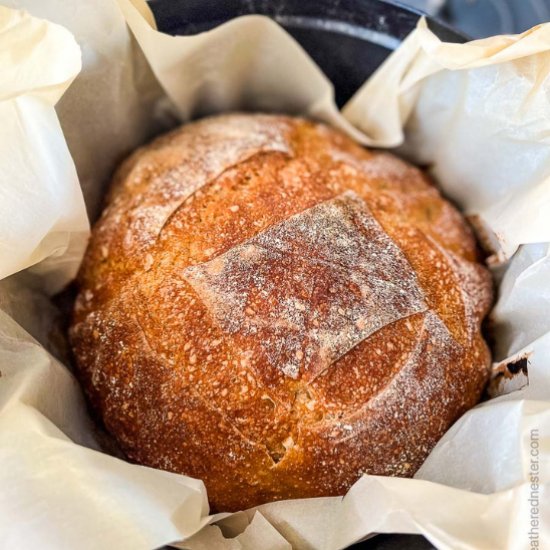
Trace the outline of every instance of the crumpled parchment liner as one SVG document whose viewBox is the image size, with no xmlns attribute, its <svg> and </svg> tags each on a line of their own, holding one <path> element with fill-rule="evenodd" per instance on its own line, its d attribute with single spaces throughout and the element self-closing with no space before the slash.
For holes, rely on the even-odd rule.
<svg viewBox="0 0 550 550">
<path fill-rule="evenodd" d="M 78 48 L 69 33 L 59 27 L 1 8 L 0 148 L 0 351 L 0 533 L 7 548 L 153 548 L 191 536 L 177 546 L 194 549 L 291 548 L 339 549 L 374 532 L 421 532 L 440 548 L 530 548 L 532 439 L 536 429 L 540 544 L 550 539 L 550 417 L 550 320 L 550 278 L 550 240 L 547 130 L 550 125 L 550 24 L 516 37 L 497 37 L 462 45 L 442 44 L 422 23 L 346 106 L 341 117 L 334 105 L 331 85 L 297 44 L 272 21 L 255 15 L 238 19 L 194 37 L 168 37 L 158 32 L 143 0 L 99 0 L 93 3 L 47 0 L 11 0 L 3 2 L 64 25 L 74 33 L 83 53 L 83 69 L 56 107 L 68 148 L 52 107 L 79 72 Z M 204 488 L 201 481 L 129 464 L 98 451 L 93 429 L 74 378 L 43 346 L 51 345 L 50 331 L 54 312 L 43 292 L 55 292 L 73 277 L 83 249 L 87 223 L 72 154 L 90 214 L 96 216 L 107 177 L 120 157 L 171 122 L 172 104 L 182 119 L 233 109 L 277 110 L 317 117 L 343 129 L 365 144 L 394 147 L 417 162 L 428 164 L 443 188 L 470 215 L 493 249 L 501 295 L 492 315 L 497 337 L 495 360 L 504 361 L 527 355 L 529 385 L 481 404 L 461 418 L 444 437 L 413 480 L 365 476 L 344 497 L 278 502 L 224 518 L 208 516 Z M 144 60 L 123 22 L 125 16 L 150 66 Z"/>
<path fill-rule="evenodd" d="M 88 226 L 78 179 L 53 107 L 81 69 L 79 51 L 70 33 L 64 29 L 0 8 L 0 143 L 0 162 L 4 184 L 0 190 L 0 279 L 42 261 L 39 269 L 48 283 L 63 277 L 67 260 L 77 262 L 87 235 Z M 55 156 L 42 145 L 47 139 Z M 47 71 L 36 70 L 45 66 L 49 67 Z M 61 253 L 65 255 L 66 260 L 60 260 Z"/>
</svg>

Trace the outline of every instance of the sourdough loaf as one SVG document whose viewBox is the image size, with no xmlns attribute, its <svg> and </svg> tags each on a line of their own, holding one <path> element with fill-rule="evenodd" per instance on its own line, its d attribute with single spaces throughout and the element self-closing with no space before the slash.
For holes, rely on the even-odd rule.
<svg viewBox="0 0 550 550">
<path fill-rule="evenodd" d="M 278 499 L 342 494 L 364 473 L 410 477 L 451 424 L 478 401 L 487 378 L 490 355 L 479 330 L 492 298 L 490 274 L 478 262 L 475 239 L 463 219 L 420 170 L 387 153 L 367 150 L 328 126 L 285 116 L 236 114 L 209 118 L 178 128 L 131 155 L 116 173 L 103 214 L 96 224 L 78 279 L 79 288 L 70 335 L 78 371 L 91 404 L 132 461 L 203 479 L 213 510 L 231 511 Z"/>
</svg>

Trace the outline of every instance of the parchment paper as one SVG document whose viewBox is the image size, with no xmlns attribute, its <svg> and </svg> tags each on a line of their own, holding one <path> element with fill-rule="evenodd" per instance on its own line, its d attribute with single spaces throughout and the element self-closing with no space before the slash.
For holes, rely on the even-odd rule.
<svg viewBox="0 0 550 550">
<path fill-rule="evenodd" d="M 169 37 L 156 32 L 151 14 L 142 0 L 99 0 L 89 4 L 70 0 L 12 0 L 3 4 L 28 9 L 32 14 L 66 26 L 77 39 L 61 27 L 0 7 L 0 309 L 0 539 L 6 548 L 153 548 L 176 541 L 181 549 L 342 548 L 374 532 L 424 533 L 439 549 L 531 548 L 532 520 L 538 519 L 539 548 L 550 542 L 550 280 L 549 144 L 550 24 L 516 37 L 497 37 L 462 45 L 442 44 L 422 23 L 339 114 L 335 106 L 331 85 L 301 48 L 272 21 L 255 15 L 234 20 L 210 32 L 190 37 Z M 204 486 L 198 480 L 132 465 L 101 452 L 74 377 L 51 353 L 60 354 L 51 333 L 56 313 L 45 294 L 59 289 L 73 277 L 85 244 L 87 222 L 77 172 L 90 215 L 96 216 L 109 173 L 120 157 L 151 135 L 174 123 L 174 112 L 183 120 L 205 114 L 236 109 L 284 111 L 319 118 L 343 129 L 365 144 L 395 148 L 418 163 L 428 164 L 443 188 L 472 219 L 493 251 L 492 261 L 501 292 L 491 318 L 496 328 L 496 369 L 526 357 L 529 385 L 511 375 L 494 391 L 497 396 L 464 415 L 444 437 L 413 480 L 365 476 L 343 497 L 273 503 L 228 517 L 209 517 Z M 537 449 L 537 514 L 533 514 L 533 446 Z M 124 18 L 137 39 L 130 37 Z"/>
</svg>

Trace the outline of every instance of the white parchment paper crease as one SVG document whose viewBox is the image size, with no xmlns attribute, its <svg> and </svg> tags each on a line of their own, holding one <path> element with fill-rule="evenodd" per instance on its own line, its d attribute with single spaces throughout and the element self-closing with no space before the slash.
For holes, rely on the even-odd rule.
<svg viewBox="0 0 550 550">
<path fill-rule="evenodd" d="M 172 542 L 189 549 L 340 549 L 374 532 L 422 533 L 439 548 L 462 549 L 543 548 L 550 543 L 550 200 L 550 23 L 518 36 L 496 37 L 460 45 L 440 43 L 423 22 L 339 113 L 334 103 L 331 84 L 297 43 L 272 21 L 256 15 L 240 18 L 197 36 L 171 37 L 156 31 L 153 17 L 143 0 L 64 0 L 4 0 L 0 12 L 0 459 L 0 546 L 7 548 L 152 549 Z M 209 517 L 205 489 L 200 481 L 127 463 L 102 452 L 72 374 L 49 352 L 55 309 L 47 297 L 70 281 L 77 270 L 88 232 L 87 212 L 95 218 L 109 174 L 124 155 L 175 120 L 235 109 L 283 111 L 322 119 L 346 131 L 366 145 L 396 148 L 417 163 L 428 165 L 447 195 L 458 203 L 493 249 L 491 260 L 501 290 L 492 317 L 496 331 L 495 370 L 511 364 L 527 367 L 529 378 L 509 376 L 492 392 L 497 396 L 464 415 L 443 438 L 413 480 L 364 476 L 345 497 L 273 503 L 227 517 Z"/>
</svg>

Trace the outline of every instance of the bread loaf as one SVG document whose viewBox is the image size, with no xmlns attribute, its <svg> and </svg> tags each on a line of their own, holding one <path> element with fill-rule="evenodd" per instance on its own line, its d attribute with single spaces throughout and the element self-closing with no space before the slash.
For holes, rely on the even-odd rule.
<svg viewBox="0 0 550 550">
<path fill-rule="evenodd" d="M 96 224 L 79 275 L 70 338 L 79 375 L 91 404 L 131 461 L 203 479 L 213 510 L 232 511 L 279 499 L 341 495 L 364 473 L 411 477 L 452 422 L 478 401 L 487 379 L 490 356 L 479 327 L 493 299 L 490 275 L 478 261 L 475 239 L 461 216 L 418 169 L 387 153 L 367 150 L 325 125 L 285 116 L 234 114 L 209 118 L 178 128 L 131 155 L 116 173 L 103 214 Z"/>
</svg>

